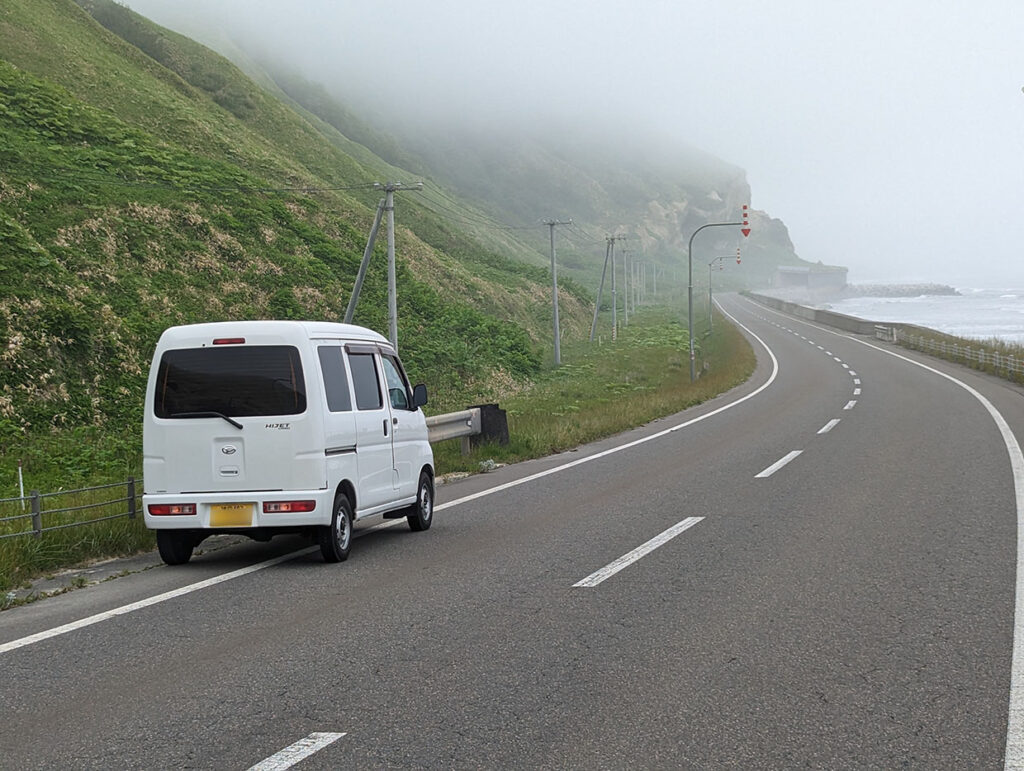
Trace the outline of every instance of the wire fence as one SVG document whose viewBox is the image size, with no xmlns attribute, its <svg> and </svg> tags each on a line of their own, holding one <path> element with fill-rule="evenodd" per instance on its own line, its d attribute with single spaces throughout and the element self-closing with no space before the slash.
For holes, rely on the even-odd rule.
<svg viewBox="0 0 1024 771">
<path fill-rule="evenodd" d="M 929 335 L 896 326 L 875 325 L 875 333 L 877 338 L 948 360 L 963 364 L 1017 382 L 1024 382 L 1024 357 L 1000 351 L 997 347 L 980 343 L 972 345 L 960 340 L 946 338 L 937 334 Z"/>
<path fill-rule="evenodd" d="M 122 518 L 135 519 L 140 507 L 141 492 L 137 490 L 135 477 L 129 477 L 126 482 L 109 484 L 50 493 L 43 493 L 33 490 L 28 496 L 0 499 L 0 540 L 24 536 L 41 537 L 43 533 L 67 529 Z M 21 513 L 9 513 L 20 509 Z"/>
</svg>

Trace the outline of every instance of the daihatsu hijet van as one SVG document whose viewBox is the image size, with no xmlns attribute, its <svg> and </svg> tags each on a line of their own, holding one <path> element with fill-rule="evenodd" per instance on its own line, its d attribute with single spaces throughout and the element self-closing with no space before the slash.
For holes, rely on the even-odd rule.
<svg viewBox="0 0 1024 771">
<path fill-rule="evenodd" d="M 379 514 L 387 518 L 406 517 L 412 530 L 427 530 L 433 518 L 434 468 L 422 407 L 427 399 L 425 385 L 410 386 L 395 350 L 382 335 L 355 325 L 302 321 L 241 321 L 189 325 L 167 328 L 157 344 L 148 380 L 143 431 L 145 524 L 156 531 L 160 555 L 168 565 L 188 562 L 196 545 L 213 533 L 240 533 L 261 541 L 283 532 L 301 532 L 315 538 L 327 562 L 345 561 L 349 553 L 354 521 Z"/>
</svg>

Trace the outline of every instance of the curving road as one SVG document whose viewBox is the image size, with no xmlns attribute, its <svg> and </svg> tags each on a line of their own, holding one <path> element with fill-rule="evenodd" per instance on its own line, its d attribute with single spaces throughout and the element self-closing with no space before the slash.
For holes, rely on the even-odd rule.
<svg viewBox="0 0 1024 771">
<path fill-rule="evenodd" d="M 328 567 L 298 539 L 237 546 L 201 556 L 183 569 L 158 568 L 0 614 L 0 768 L 207 768 L 472 767 L 995 768 L 1017 764 L 1018 728 L 1010 716 L 1016 585 L 1019 476 L 1007 442 L 1024 435 L 1024 391 L 1008 383 L 870 340 L 831 331 L 731 296 L 722 305 L 748 331 L 760 361 L 749 383 L 704 405 L 604 442 L 441 487 L 435 526 L 421 535 L 400 526 L 363 529 L 347 564 Z"/>
</svg>

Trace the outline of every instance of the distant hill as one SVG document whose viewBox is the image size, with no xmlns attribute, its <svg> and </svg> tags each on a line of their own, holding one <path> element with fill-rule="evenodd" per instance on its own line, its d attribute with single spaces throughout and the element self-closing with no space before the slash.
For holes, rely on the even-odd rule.
<svg viewBox="0 0 1024 771">
<path fill-rule="evenodd" d="M 554 137 L 407 136 L 382 132 L 322 88 L 226 43 L 246 71 L 186 36 L 164 29 L 110 0 L 6 0 L 0 7 L 0 346 L 0 447 L 41 432 L 96 428 L 116 443 L 135 441 L 148 359 L 161 330 L 171 324 L 234 318 L 342 318 L 380 193 L 372 182 L 424 180 L 424 191 L 398 195 L 399 343 L 414 378 L 431 383 L 434 409 L 454 408 L 472 400 L 492 399 L 534 377 L 547 353 L 550 306 L 544 216 L 573 216 L 560 256 L 567 270 L 561 286 L 561 318 L 566 336 L 583 336 L 588 329 L 605 232 L 628 228 L 651 259 L 679 263 L 682 234 L 710 218 L 733 216 L 750 195 L 742 171 L 711 158 L 623 152 L 603 145 L 577 146 Z M 384 239 L 380 239 L 355 322 L 386 330 Z M 773 260 L 796 260 L 782 224 L 756 219 Z"/>
<path fill-rule="evenodd" d="M 387 133 L 370 127 L 319 84 L 309 83 L 285 63 L 255 51 L 246 53 L 246 60 L 295 102 L 346 134 L 357 137 L 379 154 L 402 163 L 435 180 L 488 215 L 512 227 L 526 227 L 552 217 L 575 219 L 579 230 L 560 251 L 567 269 L 590 286 L 601 267 L 604 235 L 622 231 L 637 236 L 637 247 L 648 259 L 679 267 L 684 263 L 689 233 L 706 222 L 735 220 L 742 204 L 751 202 L 751 192 L 742 169 L 640 125 L 618 136 L 601 127 L 544 124 L 543 132 L 483 127 L 472 121 L 440 125 L 423 122 L 392 125 Z M 753 210 L 754 234 L 745 241 L 736 232 L 717 234 L 703 245 L 712 256 L 741 247 L 748 259 L 744 274 L 751 285 L 766 283 L 778 264 L 806 264 L 796 255 L 785 225 L 765 212 Z M 547 231 L 520 236 L 537 254 L 545 251 Z M 486 240 L 483 226 L 473 231 Z M 217 36 L 227 46 L 227 35 Z"/>
<path fill-rule="evenodd" d="M 137 425 L 147 362 L 160 331 L 170 324 L 229 318 L 342 318 L 379 194 L 368 183 L 408 176 L 325 125 L 314 123 L 251 81 L 225 59 L 112 3 L 87 3 L 97 17 L 143 44 L 154 56 L 105 28 L 71 0 L 10 0 L 0 7 L 0 224 L 4 252 L 0 272 L 0 339 L 5 365 L 0 371 L 0 441 L 55 426 Z M 457 403 L 493 392 L 493 384 L 531 378 L 544 352 L 536 342 L 547 328 L 547 273 L 484 248 L 469 235 L 433 216 L 410 195 L 398 203 L 400 344 L 415 377 L 430 382 L 435 394 Z M 386 330 L 385 268 L 382 238 L 356 316 L 356 322 Z M 567 325 L 583 329 L 588 318 L 587 293 L 567 283 L 564 297 Z"/>
</svg>

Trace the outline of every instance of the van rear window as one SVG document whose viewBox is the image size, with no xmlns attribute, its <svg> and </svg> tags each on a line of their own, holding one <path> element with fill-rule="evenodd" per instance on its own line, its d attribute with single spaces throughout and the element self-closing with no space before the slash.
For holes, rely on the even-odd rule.
<svg viewBox="0 0 1024 771">
<path fill-rule="evenodd" d="M 240 346 L 169 350 L 161 358 L 154 397 L 155 415 L 163 419 L 190 413 L 216 412 L 231 417 L 291 415 L 306 412 L 306 391 L 298 349 L 292 346 Z"/>
</svg>

